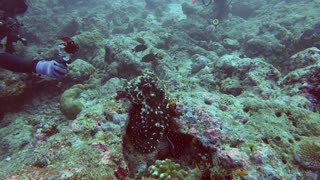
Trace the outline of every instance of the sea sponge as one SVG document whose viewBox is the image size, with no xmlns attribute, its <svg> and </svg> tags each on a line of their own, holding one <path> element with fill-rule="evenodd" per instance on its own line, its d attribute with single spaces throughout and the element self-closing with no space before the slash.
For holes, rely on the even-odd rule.
<svg viewBox="0 0 320 180">
<path fill-rule="evenodd" d="M 183 169 L 182 168 L 180 165 L 174 162 L 169 159 L 164 159 L 166 160 L 157 160 L 155 163 L 155 165 L 150 166 L 149 169 L 148 169 L 152 177 L 158 179 L 164 179 L 181 180 L 185 179 L 188 174 L 188 172 Z"/>
<path fill-rule="evenodd" d="M 310 169 L 320 170 L 320 137 L 311 137 L 309 138 L 305 138 L 300 141 L 295 147 L 295 159 L 304 167 Z"/>
<path fill-rule="evenodd" d="M 85 87 L 81 84 L 76 84 L 78 85 L 75 85 L 63 92 L 60 99 L 60 109 L 63 114 L 70 120 L 74 120 L 81 111 L 83 106 L 81 102 L 77 100 L 76 99 L 77 96 L 83 91 Z"/>
</svg>

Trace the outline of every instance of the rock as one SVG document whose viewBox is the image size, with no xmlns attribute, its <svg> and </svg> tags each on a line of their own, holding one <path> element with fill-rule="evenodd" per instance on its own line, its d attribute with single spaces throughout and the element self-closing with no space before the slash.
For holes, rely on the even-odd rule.
<svg viewBox="0 0 320 180">
<path fill-rule="evenodd" d="M 237 79 L 225 78 L 227 79 L 222 80 L 221 85 L 221 90 L 223 93 L 230 94 L 234 96 L 237 96 L 241 94 L 243 90 L 242 85 L 241 85 L 239 80 Z"/>
<path fill-rule="evenodd" d="M 289 63 L 288 61 L 287 64 L 286 69 L 287 73 L 289 71 L 295 70 L 299 68 L 302 68 L 319 63 L 320 63 L 320 49 L 319 49 L 315 47 L 311 47 L 297 53 L 290 57 Z"/>
<path fill-rule="evenodd" d="M 194 74 L 198 72 L 206 66 L 208 65 L 209 61 L 209 59 L 207 57 L 199 55 L 197 55 L 197 54 L 193 56 L 194 58 L 193 64 L 191 66 L 192 70 L 191 68 L 191 73 Z"/>
<path fill-rule="evenodd" d="M 271 56 L 279 54 L 279 52 L 284 52 L 282 51 L 286 48 L 280 43 L 280 41 L 276 39 L 273 35 L 264 35 L 262 36 L 256 37 L 249 40 L 245 43 L 245 55 L 248 57 L 252 58 L 260 56 L 270 57 Z"/>
<path fill-rule="evenodd" d="M 228 148 L 228 149 L 220 151 L 219 154 L 219 158 L 220 162 L 226 166 L 227 167 L 239 167 L 244 166 L 249 162 L 249 158 L 247 154 L 244 152 L 243 152 L 236 148 Z"/>
<path fill-rule="evenodd" d="M 187 16 L 189 16 L 195 13 L 196 13 L 197 9 L 197 8 L 194 7 L 196 6 L 193 6 L 187 3 L 183 3 L 182 5 L 182 9 L 183 13 Z"/>
<path fill-rule="evenodd" d="M 223 40 L 223 45 L 225 48 L 233 50 L 240 49 L 240 45 L 238 41 L 233 39 L 227 38 Z"/>
<path fill-rule="evenodd" d="M 231 12 L 234 16 L 238 16 L 244 18 L 244 19 L 248 19 L 250 17 L 254 15 L 256 10 L 260 8 L 259 7 L 263 5 L 263 1 L 261 0 L 258 1 L 254 3 L 251 3 L 251 1 L 246 0 L 244 1 L 237 1 L 232 4 Z"/>
<path fill-rule="evenodd" d="M 319 85 L 320 81 L 320 64 L 316 64 L 318 65 L 313 65 L 302 68 L 292 71 L 287 75 L 285 76 L 281 82 L 281 84 L 284 88 L 284 90 L 288 90 L 288 93 L 293 95 L 297 94 L 297 93 L 302 95 L 307 99 L 308 99 L 310 103 L 309 103 L 308 107 L 303 107 L 315 112 L 320 111 L 320 104 L 319 106 L 320 98 L 320 89 Z"/>
<path fill-rule="evenodd" d="M 18 96 L 22 94 L 26 88 L 26 83 L 22 80 L 24 80 L 23 75 L 15 73 L 1 69 L 0 74 L 0 98 L 7 98 L 13 96 Z"/>
<path fill-rule="evenodd" d="M 116 94 L 119 89 L 120 91 L 123 87 L 123 86 L 126 82 L 126 80 L 118 78 L 112 78 L 106 82 L 102 85 L 101 90 L 101 95 L 106 97 L 112 95 Z"/>
<path fill-rule="evenodd" d="M 27 76 L 26 74 L 16 73 L 2 69 L 0 69 L 0 114 L 9 110 L 13 110 L 17 109 L 24 101 L 22 100 L 26 98 L 25 93 L 27 89 L 27 85 L 26 80 L 25 80 Z M 0 120 L 1 122 L 1 118 L 0 116 Z"/>
<path fill-rule="evenodd" d="M 101 35 L 97 30 L 92 30 L 94 31 L 84 31 L 77 35 L 73 37 L 73 38 L 78 45 L 80 46 L 81 50 L 77 52 L 77 57 L 83 59 L 90 60 L 92 59 L 92 55 L 98 52 L 103 46 L 103 39 Z M 95 62 L 91 62 L 89 63 L 93 63 Z"/>
<path fill-rule="evenodd" d="M 280 76 L 280 72 L 276 68 L 269 64 L 258 58 L 253 59 L 247 58 L 240 58 L 235 54 L 231 55 L 225 55 L 219 58 L 219 61 L 215 62 L 212 69 L 214 80 L 215 85 L 220 86 L 221 91 L 225 93 L 234 95 L 236 96 L 249 91 L 254 92 L 258 95 L 264 98 L 270 96 L 276 88 L 275 88 Z M 201 78 L 202 82 L 207 80 L 202 80 L 202 76 Z M 241 85 L 239 84 L 241 81 Z M 208 79 L 208 77 L 205 78 Z"/>
<path fill-rule="evenodd" d="M 72 81 L 81 82 L 88 80 L 90 77 L 95 71 L 95 70 L 94 66 L 87 62 L 81 59 L 77 59 L 67 67 L 69 68 L 68 78 L 71 78 Z"/>
<path fill-rule="evenodd" d="M 303 34 L 301 36 L 299 40 L 299 47 L 300 45 L 303 49 L 304 48 L 312 46 L 319 48 L 320 48 L 320 23 L 316 23 L 313 28 L 305 30 Z"/>
</svg>

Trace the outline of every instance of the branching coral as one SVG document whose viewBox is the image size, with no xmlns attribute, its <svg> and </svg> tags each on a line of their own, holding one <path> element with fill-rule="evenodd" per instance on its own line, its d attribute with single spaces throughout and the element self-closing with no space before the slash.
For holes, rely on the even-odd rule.
<svg viewBox="0 0 320 180">
<path fill-rule="evenodd" d="M 166 160 L 157 160 L 155 163 L 155 165 L 150 166 L 149 169 L 148 169 L 152 177 L 158 179 L 164 179 L 181 180 L 186 179 L 186 176 L 188 176 L 188 172 L 183 169 L 182 168 L 180 165 L 174 162 L 169 159 L 164 159 Z"/>
</svg>

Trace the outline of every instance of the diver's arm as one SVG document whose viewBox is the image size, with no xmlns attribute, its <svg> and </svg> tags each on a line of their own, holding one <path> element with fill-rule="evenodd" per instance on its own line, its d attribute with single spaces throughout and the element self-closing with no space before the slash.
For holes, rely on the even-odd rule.
<svg viewBox="0 0 320 180">
<path fill-rule="evenodd" d="M 0 68 L 4 68 L 15 72 L 26 73 L 36 73 L 42 75 L 48 76 L 54 78 L 61 78 L 65 77 L 68 71 L 67 66 L 58 62 L 54 60 L 45 61 L 47 60 L 30 60 L 24 59 L 18 56 L 12 55 L 8 53 L 0 53 Z"/>
<path fill-rule="evenodd" d="M 7 53 L 0 53 L 0 68 L 4 68 L 15 72 L 26 73 L 31 73 L 36 72 L 35 70 L 36 64 L 39 62 L 37 61 L 36 61 L 25 59 L 21 57 L 17 56 Z"/>
</svg>

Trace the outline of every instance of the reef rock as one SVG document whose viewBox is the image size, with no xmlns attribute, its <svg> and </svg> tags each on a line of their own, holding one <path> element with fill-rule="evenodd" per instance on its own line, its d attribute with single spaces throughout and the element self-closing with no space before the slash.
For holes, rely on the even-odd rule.
<svg viewBox="0 0 320 180">
<path fill-rule="evenodd" d="M 77 59 L 67 67 L 69 68 L 68 78 L 71 78 L 72 81 L 78 82 L 82 82 L 88 80 L 90 77 L 95 71 L 95 67 L 89 63 L 81 59 Z"/>
</svg>

